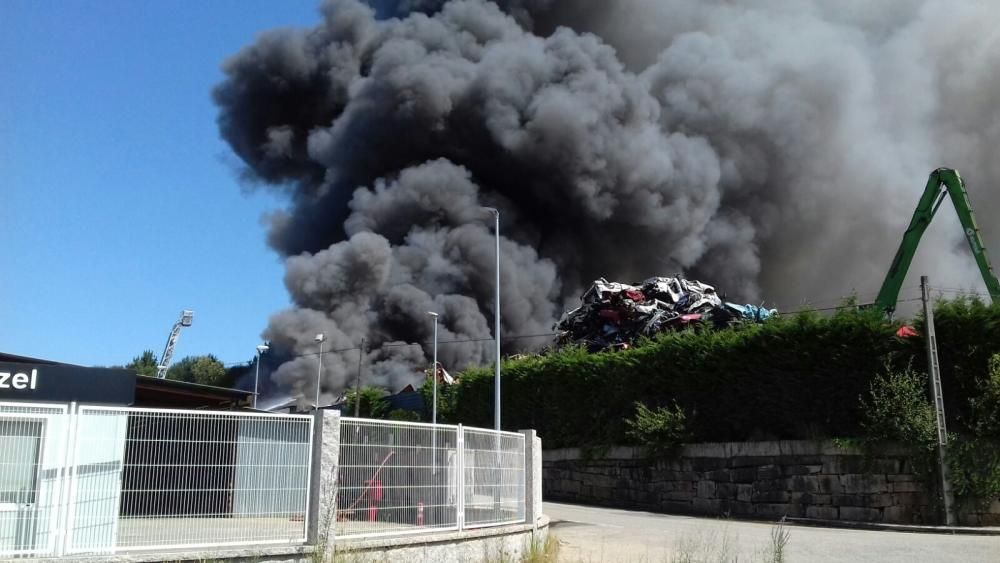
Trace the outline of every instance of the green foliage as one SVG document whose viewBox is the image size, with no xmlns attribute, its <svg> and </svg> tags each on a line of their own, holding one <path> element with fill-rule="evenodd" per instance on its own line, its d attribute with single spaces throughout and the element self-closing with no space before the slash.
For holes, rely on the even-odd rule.
<svg viewBox="0 0 1000 563">
<path fill-rule="evenodd" d="M 977 386 L 981 394 L 970 399 L 970 417 L 969 428 L 975 436 L 990 437 L 1000 439 L 1000 355 L 993 355 L 990 360 L 988 370 Z"/>
<path fill-rule="evenodd" d="M 693 441 L 736 441 L 750 439 L 807 439 L 862 435 L 862 407 L 858 397 L 870 394 L 872 382 L 890 366 L 891 370 L 927 371 L 924 338 L 898 339 L 894 334 L 900 325 L 887 323 L 878 311 L 846 309 L 828 318 L 812 312 L 779 317 L 762 324 L 717 331 L 666 333 L 631 350 L 591 354 L 577 347 L 503 363 L 503 423 L 507 429 L 536 428 L 550 447 L 616 444 L 626 440 L 627 419 L 638 400 L 648 405 L 677 405 L 686 414 L 686 426 Z M 1000 306 L 962 300 L 937 304 L 936 323 L 949 425 L 962 428 L 973 417 L 972 397 L 978 397 L 991 356 L 1000 352 Z M 439 420 L 492 427 L 493 372 L 486 366 L 464 371 L 459 385 L 440 388 Z"/>
<path fill-rule="evenodd" d="M 503 421 L 506 428 L 536 428 L 552 447 L 620 443 L 628 429 L 624 421 L 636 400 L 655 405 L 677 404 L 684 412 L 692 439 L 703 441 L 728 441 L 752 438 L 812 438 L 818 435 L 854 435 L 858 429 L 858 399 L 885 359 L 902 346 L 894 336 L 895 327 L 884 322 L 878 313 L 853 311 L 827 318 L 814 313 L 780 317 L 763 324 L 718 331 L 665 333 L 639 347 L 620 352 L 590 354 L 579 348 L 569 348 L 544 356 L 503 363 Z M 492 415 L 492 372 L 479 368 L 463 372 L 452 421 L 487 427 Z"/>
<path fill-rule="evenodd" d="M 156 354 L 151 350 L 145 350 L 142 354 L 133 358 L 124 368 L 134 370 L 138 375 L 149 376 L 155 376 L 158 368 L 158 360 Z"/>
<path fill-rule="evenodd" d="M 861 398 L 862 414 L 860 443 L 870 458 L 881 444 L 889 442 L 905 444 L 913 449 L 911 460 L 915 472 L 929 481 L 937 472 L 937 435 L 936 416 L 933 405 L 928 397 L 929 379 L 927 375 L 915 372 L 910 366 L 895 370 L 887 366 L 885 372 L 877 376 L 872 382 L 868 395 Z"/>
<path fill-rule="evenodd" d="M 167 371 L 167 379 L 214 386 L 228 386 L 227 372 L 222 362 L 212 354 L 200 356 L 188 356 L 173 364 Z"/>
<path fill-rule="evenodd" d="M 978 299 L 960 298 L 955 300 L 939 301 L 935 307 L 935 324 L 946 412 L 949 418 L 949 428 L 972 427 L 973 405 L 969 399 L 980 395 L 984 375 L 988 372 L 991 358 L 1000 351 L 1000 305 L 985 303 Z M 908 352 L 912 356 L 914 369 L 927 372 L 925 342 L 921 339 L 911 339 Z M 915 326 L 922 335 L 924 331 L 923 320 L 919 319 Z"/>
<path fill-rule="evenodd" d="M 687 438 L 686 418 L 682 409 L 675 404 L 670 408 L 660 407 L 655 410 L 650 409 L 640 402 L 635 402 L 635 417 L 625 421 L 628 428 L 626 435 L 645 447 L 654 455 L 670 453 L 680 447 Z"/>
<path fill-rule="evenodd" d="M 994 355 L 990 358 L 988 371 L 980 379 L 978 386 L 980 393 L 969 400 L 970 410 L 969 422 L 965 432 L 950 443 L 948 450 L 948 459 L 951 481 L 956 494 L 967 499 L 984 503 L 1000 498 L 1000 355 Z"/>
<path fill-rule="evenodd" d="M 771 541 L 766 552 L 766 561 L 770 563 L 785 563 L 786 559 L 786 549 L 791 537 L 791 532 L 785 528 L 785 518 L 784 517 L 772 528 L 770 536 Z"/>
<path fill-rule="evenodd" d="M 441 384 L 439 381 L 438 390 L 438 423 L 451 423 L 455 422 L 454 415 L 456 408 L 456 402 L 458 398 L 458 385 Z M 432 416 L 433 394 L 433 379 L 427 378 L 421 386 L 419 391 L 423 400 L 424 407 L 423 420 L 429 422 Z M 492 414 L 492 401 L 489 405 L 490 411 Z M 488 426 L 493 427 L 492 423 Z"/>
<path fill-rule="evenodd" d="M 352 390 L 347 393 L 345 407 L 343 412 L 347 416 L 354 416 L 356 402 L 359 402 L 359 416 L 363 418 L 385 419 L 389 415 L 391 408 L 389 403 L 386 397 L 387 393 L 384 389 L 376 387 L 362 387 L 358 393 Z"/>
<path fill-rule="evenodd" d="M 872 383 L 868 397 L 862 397 L 861 402 L 863 415 L 861 425 L 866 442 L 898 442 L 917 446 L 925 450 L 933 451 L 936 447 L 937 441 L 936 418 L 933 406 L 927 397 L 928 377 L 924 374 L 917 373 L 909 368 L 902 370 L 889 370 L 884 374 L 877 376 Z"/>
<path fill-rule="evenodd" d="M 993 439 L 986 439 L 978 437 L 963 437 L 951 441 L 948 448 L 948 458 L 949 474 L 954 492 L 958 496 L 974 502 L 987 503 L 1000 497 L 1000 443 L 994 435 Z"/>
<path fill-rule="evenodd" d="M 397 421 L 416 422 L 420 422 L 420 416 L 417 412 L 403 409 L 393 409 L 388 414 L 386 418 L 389 420 Z"/>
<path fill-rule="evenodd" d="M 987 503 L 1000 496 L 1000 422 L 997 418 L 1000 413 L 1000 356 L 994 354 L 988 362 L 989 366 L 970 399 L 966 416 L 956 427 L 960 431 L 950 435 L 947 456 L 950 481 L 956 496 L 970 502 Z M 880 441 L 893 441 L 908 445 L 916 452 L 912 460 L 916 471 L 929 478 L 936 474 L 937 429 L 933 405 L 928 399 L 928 376 L 905 369 L 879 377 L 873 382 L 870 397 L 862 400 L 864 418 L 862 423 L 865 445 L 870 448 Z"/>
</svg>

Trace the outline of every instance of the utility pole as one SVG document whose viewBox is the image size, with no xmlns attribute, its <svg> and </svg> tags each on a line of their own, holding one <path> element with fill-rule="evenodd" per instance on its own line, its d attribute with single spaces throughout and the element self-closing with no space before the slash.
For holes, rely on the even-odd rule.
<svg viewBox="0 0 1000 563">
<path fill-rule="evenodd" d="M 437 420 L 437 381 L 438 367 L 437 358 L 438 328 L 439 314 L 435 312 L 427 312 L 433 319 L 433 360 L 431 373 L 433 393 L 432 398 L 432 423 L 433 427 L 432 432 L 432 473 L 436 474 L 436 436 L 437 430 L 436 426 Z"/>
<path fill-rule="evenodd" d="M 927 276 L 921 276 L 921 296 L 925 318 L 926 327 L 925 332 L 928 360 L 928 369 L 935 412 L 938 441 L 939 472 L 941 479 L 941 489 L 946 521 L 947 525 L 955 525 L 955 517 L 952 505 L 952 494 L 946 461 L 946 451 L 948 439 L 940 372 L 933 312 L 933 305 L 930 299 L 929 281 Z"/>
<path fill-rule="evenodd" d="M 314 411 L 319 409 L 320 394 L 321 382 L 322 378 L 323 344 L 325 340 L 325 333 L 318 333 L 313 340 L 319 343 L 318 362 L 318 366 L 316 383 L 314 407 Z"/>
<path fill-rule="evenodd" d="M 360 396 L 362 364 L 365 351 L 365 338 L 362 336 L 359 352 L 358 370 L 356 379 L 355 400 L 355 410 L 354 417 L 359 419 L 360 413 Z"/>
<path fill-rule="evenodd" d="M 501 430 L 501 351 L 501 341 L 500 326 L 501 322 L 500 301 L 500 214 L 499 209 L 493 208 L 495 223 L 495 332 L 495 358 L 494 411 L 494 428 L 497 432 Z"/>
</svg>

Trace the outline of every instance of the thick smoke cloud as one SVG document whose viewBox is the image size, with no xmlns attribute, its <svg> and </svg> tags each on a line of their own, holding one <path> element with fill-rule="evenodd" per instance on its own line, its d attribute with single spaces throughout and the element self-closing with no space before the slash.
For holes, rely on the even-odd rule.
<svg viewBox="0 0 1000 563">
<path fill-rule="evenodd" d="M 871 298 L 883 276 L 928 173 L 939 165 L 962 169 L 981 218 L 996 216 L 1000 203 L 991 186 L 1000 178 L 1000 162 L 989 153 L 1000 138 L 1000 121 L 992 115 L 998 101 L 1000 44 L 985 41 L 1000 10 L 991 4 L 917 0 L 862 2 L 604 0 L 405 0 L 372 2 L 331 0 L 321 6 L 321 20 L 313 29 L 269 31 L 224 64 L 226 79 L 214 91 L 222 136 L 246 165 L 245 176 L 287 195 L 289 207 L 270 216 L 269 242 L 287 262 L 286 283 L 295 307 L 273 316 L 265 334 L 288 358 L 273 378 L 296 393 L 311 396 L 316 369 L 314 334 L 327 334 L 324 362 L 324 391 L 331 397 L 354 380 L 362 336 L 371 346 L 364 359 L 366 381 L 395 389 L 416 379 L 427 360 L 431 309 L 442 314 L 441 340 L 469 341 L 440 348 L 448 368 L 492 361 L 493 234 L 483 205 L 501 209 L 503 328 L 507 335 L 543 334 L 588 281 L 600 276 L 627 280 L 680 272 L 716 284 L 734 299 L 763 300 L 785 308 L 854 291 Z M 945 209 L 918 256 L 914 271 L 931 274 L 939 285 L 976 285 L 975 269 L 950 210 Z M 540 345 L 545 339 L 509 339 L 504 348 L 511 351 Z M 987 245 L 1000 240 L 986 223 Z"/>
</svg>

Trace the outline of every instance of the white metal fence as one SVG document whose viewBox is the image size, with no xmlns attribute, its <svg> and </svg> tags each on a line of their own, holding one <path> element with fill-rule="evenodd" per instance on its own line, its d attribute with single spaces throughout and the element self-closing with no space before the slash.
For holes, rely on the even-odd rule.
<svg viewBox="0 0 1000 563">
<path fill-rule="evenodd" d="M 0 403 L 0 555 L 112 553 L 139 550 L 276 543 L 303 543 L 306 538 L 310 478 L 313 417 L 308 416 L 84 406 L 77 409 L 39 405 Z"/>
<path fill-rule="evenodd" d="M 341 418 L 337 508 L 335 535 L 342 538 L 421 533 L 524 522 L 525 517 L 525 440 L 522 434 L 454 426 L 348 418 Z"/>
<path fill-rule="evenodd" d="M 309 528 L 319 475 L 311 475 L 317 458 L 313 416 L 93 406 L 0 403 L 0 558 L 121 553 L 135 551 L 249 545 L 306 543 Z M 423 533 L 525 522 L 525 437 L 521 434 L 457 426 L 341 418 L 334 535 L 339 538 Z"/>
<path fill-rule="evenodd" d="M 525 439 L 521 434 L 466 428 L 464 432 L 464 501 L 465 523 L 467 527 L 480 527 L 524 522 L 525 516 Z"/>
<path fill-rule="evenodd" d="M 67 406 L 17 403 L 0 403 L 0 556 L 21 556 L 49 554 L 54 552 L 61 513 L 59 509 L 66 483 L 67 446 L 70 432 Z"/>
</svg>

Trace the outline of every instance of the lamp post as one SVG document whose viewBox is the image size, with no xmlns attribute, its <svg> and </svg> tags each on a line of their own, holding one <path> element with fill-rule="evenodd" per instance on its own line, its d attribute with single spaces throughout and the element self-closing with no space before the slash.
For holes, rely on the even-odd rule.
<svg viewBox="0 0 1000 563">
<path fill-rule="evenodd" d="M 501 387 L 500 379 L 501 373 L 500 365 L 501 357 L 500 330 L 500 236 L 499 225 L 500 211 L 496 208 L 490 208 L 488 207 L 483 209 L 488 211 L 494 215 L 495 223 L 495 333 L 495 375 L 494 422 L 495 430 L 499 431 L 501 427 L 501 401 L 500 397 Z"/>
<path fill-rule="evenodd" d="M 428 312 L 428 315 L 432 317 L 434 321 L 433 338 L 433 352 L 432 375 L 433 380 L 432 387 L 433 391 L 432 398 L 432 424 L 436 424 L 437 418 L 437 386 L 437 369 L 438 364 L 437 357 L 438 325 L 439 314 L 435 312 Z"/>
<path fill-rule="evenodd" d="M 325 334 L 319 332 L 313 340 L 319 343 L 318 368 L 316 383 L 314 410 L 318 410 L 320 397 L 320 388 L 322 373 L 322 366 L 323 344 L 325 340 Z"/>
<path fill-rule="evenodd" d="M 433 468 L 432 472 L 436 474 L 436 433 L 437 411 L 437 388 L 438 384 L 437 379 L 437 351 L 438 329 L 438 323 L 439 315 L 435 312 L 428 312 L 428 315 L 434 318 L 433 344 L 432 383 L 433 392 L 432 397 L 432 424 L 434 427 L 432 430 L 432 452 Z"/>
<path fill-rule="evenodd" d="M 262 354 L 269 350 L 269 346 L 266 344 L 261 344 L 256 347 L 257 356 L 253 402 L 253 408 L 256 409 L 258 400 L 258 392 L 259 370 Z"/>
</svg>

